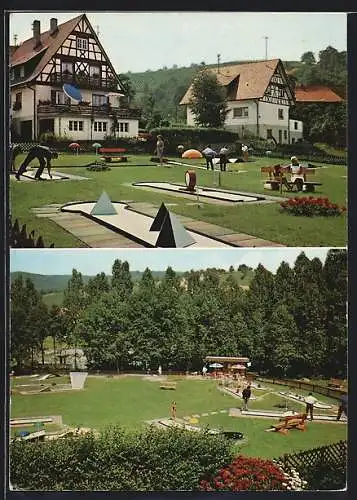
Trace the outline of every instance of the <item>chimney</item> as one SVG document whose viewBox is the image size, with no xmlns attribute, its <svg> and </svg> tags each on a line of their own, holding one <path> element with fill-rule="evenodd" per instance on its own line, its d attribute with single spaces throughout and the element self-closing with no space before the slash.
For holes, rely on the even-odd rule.
<svg viewBox="0 0 357 500">
<path fill-rule="evenodd" d="M 40 21 L 38 20 L 34 20 L 33 23 L 33 30 L 34 44 L 34 48 L 35 48 L 40 45 L 41 41 L 40 40 Z"/>
<path fill-rule="evenodd" d="M 57 18 L 51 18 L 50 21 L 50 31 L 52 35 L 55 31 L 57 31 L 58 27 L 57 26 Z"/>
</svg>

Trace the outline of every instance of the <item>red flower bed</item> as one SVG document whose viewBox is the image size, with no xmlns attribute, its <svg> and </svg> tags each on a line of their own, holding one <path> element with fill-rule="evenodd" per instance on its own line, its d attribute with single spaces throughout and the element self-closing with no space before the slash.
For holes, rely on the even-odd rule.
<svg viewBox="0 0 357 500">
<path fill-rule="evenodd" d="M 226 467 L 221 469 L 217 475 L 208 480 L 202 480 L 200 483 L 200 490 L 205 491 L 235 491 L 248 490 L 252 491 L 285 490 L 290 489 L 289 482 L 281 468 L 270 460 L 265 460 L 257 458 L 244 457 L 240 455 L 230 464 Z"/>
<path fill-rule="evenodd" d="M 308 197 L 300 197 L 291 198 L 287 201 L 282 202 L 280 205 L 282 211 L 287 212 L 293 215 L 312 216 L 316 215 L 325 216 L 339 216 L 347 210 L 344 206 L 340 206 L 334 203 L 330 202 L 328 198 L 321 197 L 315 198 L 310 196 Z"/>
</svg>

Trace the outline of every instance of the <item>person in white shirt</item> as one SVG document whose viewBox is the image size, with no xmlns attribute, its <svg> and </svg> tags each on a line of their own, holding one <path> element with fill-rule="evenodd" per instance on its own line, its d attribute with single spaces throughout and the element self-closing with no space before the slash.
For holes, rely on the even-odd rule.
<svg viewBox="0 0 357 500">
<path fill-rule="evenodd" d="M 307 397 L 305 397 L 306 408 L 306 412 L 305 410 L 307 417 L 310 413 L 310 419 L 312 422 L 313 418 L 313 409 L 314 405 L 317 401 L 317 399 L 313 396 L 311 391 Z"/>
<path fill-rule="evenodd" d="M 241 150 L 242 148 L 243 157 L 244 161 L 248 161 L 249 154 L 248 149 L 249 149 L 247 145 L 243 144 L 242 143 L 242 147 Z"/>
<path fill-rule="evenodd" d="M 211 169 L 214 170 L 213 162 L 213 158 L 215 157 L 217 153 L 212 149 L 210 145 L 208 145 L 202 152 L 206 160 L 206 167 L 208 170 L 211 165 Z"/>
<path fill-rule="evenodd" d="M 291 161 L 290 166 L 289 164 L 291 175 L 291 182 L 292 182 L 298 185 L 297 186 L 298 191 L 302 191 L 303 183 L 305 180 L 302 170 L 303 170 L 303 167 L 299 162 L 296 156 L 292 156 L 290 159 Z"/>
</svg>

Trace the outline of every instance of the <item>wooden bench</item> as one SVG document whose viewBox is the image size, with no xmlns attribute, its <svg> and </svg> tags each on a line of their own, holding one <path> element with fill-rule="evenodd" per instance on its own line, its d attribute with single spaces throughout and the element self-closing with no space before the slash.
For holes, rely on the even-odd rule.
<svg viewBox="0 0 357 500">
<path fill-rule="evenodd" d="M 279 190 L 281 186 L 285 186 L 288 191 L 293 191 L 295 187 L 297 191 L 313 192 L 315 190 L 315 186 L 319 186 L 323 184 L 319 182 L 306 181 L 306 175 L 315 175 L 315 170 L 304 167 L 302 167 L 300 175 L 304 176 L 302 181 L 296 180 L 292 182 L 286 179 L 285 174 L 291 174 L 290 166 L 273 165 L 275 166 L 271 166 L 261 167 L 261 173 L 268 173 L 269 175 L 267 179 L 264 179 L 264 187 L 269 188 L 273 190 Z M 283 177 L 285 177 L 284 181 Z"/>
<path fill-rule="evenodd" d="M 160 389 L 167 390 L 175 390 L 176 388 L 176 382 L 165 382 L 160 385 Z"/>
<path fill-rule="evenodd" d="M 303 414 L 299 414 L 287 416 L 280 418 L 278 424 L 272 426 L 272 429 L 269 429 L 283 434 L 287 434 L 289 430 L 295 428 L 299 430 L 306 431 L 306 420 L 307 416 L 304 412 Z"/>
<path fill-rule="evenodd" d="M 342 380 L 336 379 L 331 379 L 328 384 L 328 387 L 332 389 L 340 389 L 344 388 L 344 382 Z"/>
<path fill-rule="evenodd" d="M 101 159 L 107 162 L 125 162 L 127 161 L 127 157 L 120 154 L 126 152 L 125 148 L 114 147 L 110 148 L 103 147 L 99 149 L 99 152 L 103 155 Z"/>
</svg>

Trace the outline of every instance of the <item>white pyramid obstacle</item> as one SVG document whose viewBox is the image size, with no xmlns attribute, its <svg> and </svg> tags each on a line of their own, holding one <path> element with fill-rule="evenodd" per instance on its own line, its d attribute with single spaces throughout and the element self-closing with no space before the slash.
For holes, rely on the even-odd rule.
<svg viewBox="0 0 357 500">
<path fill-rule="evenodd" d="M 70 376 L 71 384 L 72 389 L 76 389 L 76 390 L 84 388 L 84 384 L 88 374 L 88 372 L 70 372 Z"/>
<path fill-rule="evenodd" d="M 109 197 L 105 191 L 103 191 L 100 197 L 96 203 L 91 211 L 91 215 L 115 215 L 118 213 L 117 212 L 111 201 Z"/>
</svg>

